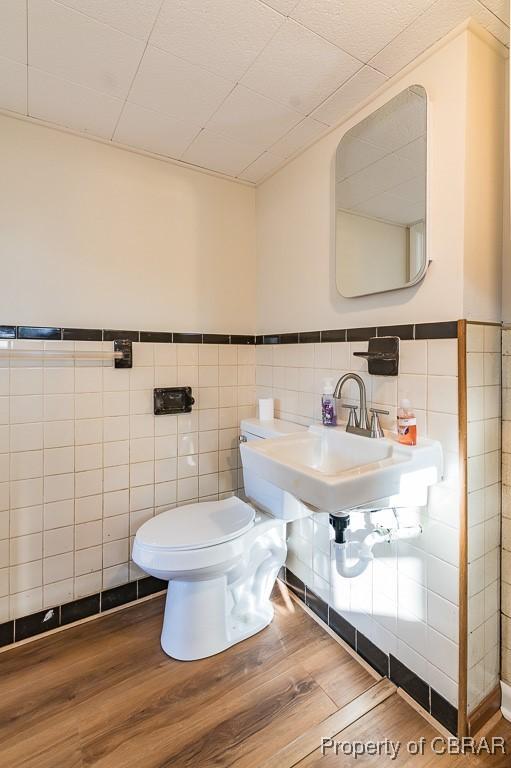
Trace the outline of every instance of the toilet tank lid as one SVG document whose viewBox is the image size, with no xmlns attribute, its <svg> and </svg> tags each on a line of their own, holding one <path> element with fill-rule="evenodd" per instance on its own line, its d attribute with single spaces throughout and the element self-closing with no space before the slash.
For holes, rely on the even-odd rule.
<svg viewBox="0 0 511 768">
<path fill-rule="evenodd" d="M 254 418 L 245 419 L 240 422 L 240 429 L 242 433 L 247 433 L 262 438 L 271 438 L 303 431 L 307 430 L 306 426 L 279 419 L 267 420 L 262 420 Z"/>
<path fill-rule="evenodd" d="M 136 536 L 137 543 L 143 547 L 173 550 L 196 549 L 215 545 L 228 541 L 241 535 L 250 529 L 253 525 L 255 514 L 255 509 L 237 497 L 230 497 L 220 501 L 197 503 L 181 506 L 164 511 L 144 523 L 138 530 Z"/>
</svg>

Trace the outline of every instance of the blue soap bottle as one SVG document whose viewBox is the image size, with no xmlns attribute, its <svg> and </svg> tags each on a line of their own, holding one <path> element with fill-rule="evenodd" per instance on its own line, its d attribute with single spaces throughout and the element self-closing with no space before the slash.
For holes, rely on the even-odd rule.
<svg viewBox="0 0 511 768">
<path fill-rule="evenodd" d="M 336 401 L 334 397 L 334 385 L 332 379 L 325 379 L 322 397 L 322 423 L 326 426 L 336 426 L 337 422 L 336 405 Z"/>
</svg>

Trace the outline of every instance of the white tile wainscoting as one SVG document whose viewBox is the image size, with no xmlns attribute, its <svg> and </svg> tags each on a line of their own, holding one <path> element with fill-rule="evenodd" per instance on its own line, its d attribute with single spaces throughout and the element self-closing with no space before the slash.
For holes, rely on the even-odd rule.
<svg viewBox="0 0 511 768">
<path fill-rule="evenodd" d="M 255 345 L 133 343 L 134 367 L 130 370 L 114 369 L 112 363 L 80 360 L 0 360 L 0 623 L 140 578 L 142 574 L 130 560 L 131 543 L 138 526 L 164 507 L 230 495 L 242 486 L 238 446 L 239 419 L 254 415 L 255 391 Z M 153 416 L 153 386 L 192 386 L 196 402 L 192 414 Z M 62 350 L 97 351 L 112 350 L 112 342 L 18 341 L 1 341 L 2 348 L 36 349 L 56 345 Z"/>
<path fill-rule="evenodd" d="M 500 558 L 501 534 L 501 326 L 476 324 L 468 322 L 466 335 L 467 355 L 467 488 L 468 556 L 468 713 L 472 712 L 499 684 L 500 670 Z"/>
<path fill-rule="evenodd" d="M 503 408 L 502 417 L 502 556 L 501 564 L 502 568 L 502 645 L 501 672 L 502 680 L 507 684 L 506 697 L 507 716 L 511 718 L 510 697 L 511 675 L 511 328 L 505 328 L 502 333 L 502 404 Z"/>
<path fill-rule="evenodd" d="M 349 370 L 359 372 L 366 384 L 369 404 L 391 411 L 383 420 L 386 427 L 393 428 L 399 399 L 409 397 L 417 413 L 419 435 L 441 440 L 445 459 L 445 480 L 431 491 L 428 509 L 414 509 L 401 513 L 402 523 L 421 521 L 424 533 L 416 539 L 375 546 L 373 561 L 360 576 L 349 579 L 340 577 L 332 564 L 330 549 L 331 532 L 327 515 L 317 515 L 291 524 L 287 567 L 382 650 L 395 656 L 452 704 L 458 707 L 459 497 L 458 470 L 458 380 L 457 339 L 441 339 L 400 341 L 400 376 L 393 378 L 367 375 L 367 362 L 353 356 L 353 352 L 367 349 L 367 342 L 348 342 L 260 345 L 256 347 L 257 397 L 274 396 L 277 416 L 306 424 L 320 419 L 320 400 L 325 378 L 337 379 Z M 377 520 L 360 513 L 351 515 L 351 530 L 361 532 Z M 355 391 L 345 393 L 354 398 Z"/>
</svg>

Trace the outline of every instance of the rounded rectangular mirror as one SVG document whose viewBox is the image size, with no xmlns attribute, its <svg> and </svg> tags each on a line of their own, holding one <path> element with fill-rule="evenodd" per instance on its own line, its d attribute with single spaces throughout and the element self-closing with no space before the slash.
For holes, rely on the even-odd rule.
<svg viewBox="0 0 511 768">
<path fill-rule="evenodd" d="M 335 222 L 336 282 L 339 293 L 347 298 L 394 290 L 414 285 L 424 277 L 427 267 L 426 238 L 427 103 L 426 90 L 421 86 L 415 85 L 409 87 L 351 129 L 342 138 L 336 151 Z"/>
</svg>

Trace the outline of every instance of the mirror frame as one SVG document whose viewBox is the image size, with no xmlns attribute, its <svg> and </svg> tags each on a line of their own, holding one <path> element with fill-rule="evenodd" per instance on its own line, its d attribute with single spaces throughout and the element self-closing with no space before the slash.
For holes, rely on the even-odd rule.
<svg viewBox="0 0 511 768">
<path fill-rule="evenodd" d="M 430 131 L 430 108 L 428 92 L 426 88 L 422 83 L 415 82 L 410 84 L 394 95 L 361 120 L 351 126 L 342 136 L 337 145 L 334 158 L 334 189 L 333 222 L 334 263 L 335 267 L 335 284 L 338 294 L 344 299 L 350 300 L 389 293 L 407 289 L 419 284 L 425 277 L 432 260 L 428 257 L 429 227 L 429 179 Z M 425 256 L 423 266 L 414 279 L 400 286 L 393 288 L 387 288 L 380 291 L 372 291 L 368 293 L 362 293 L 352 296 L 344 296 L 339 283 L 339 274 L 337 266 L 337 243 L 336 220 L 337 210 L 336 206 L 337 196 L 336 188 L 337 182 L 337 161 L 343 139 L 354 129 L 405 91 L 413 87 L 420 87 L 424 91 L 426 111 L 426 147 L 425 188 L 425 212 L 424 245 Z"/>
</svg>

